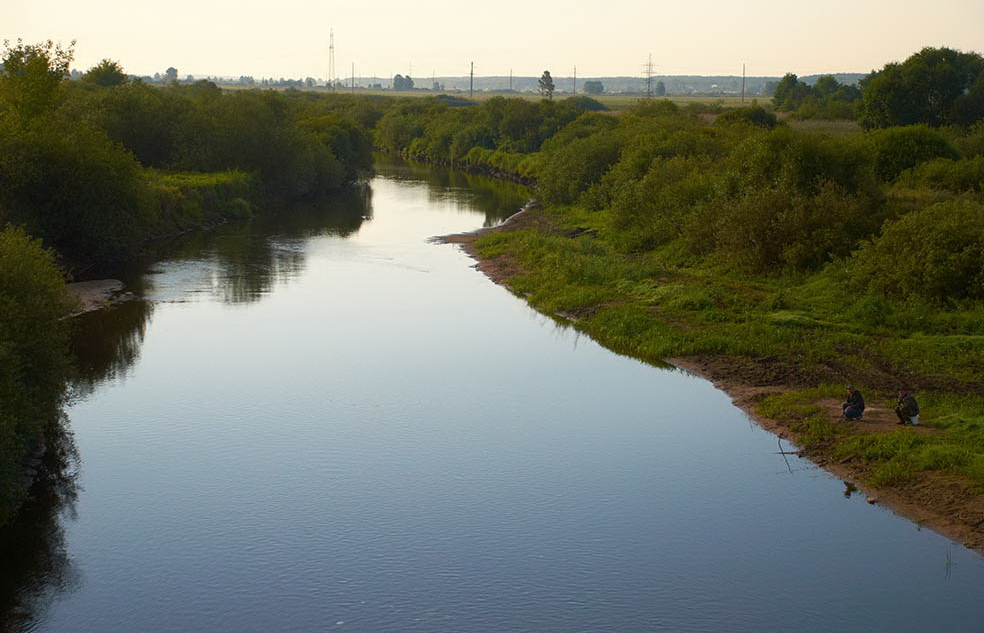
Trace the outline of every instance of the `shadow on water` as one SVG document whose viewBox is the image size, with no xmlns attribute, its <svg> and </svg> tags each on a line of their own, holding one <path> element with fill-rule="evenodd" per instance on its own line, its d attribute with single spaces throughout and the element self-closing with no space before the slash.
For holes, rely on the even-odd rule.
<svg viewBox="0 0 984 633">
<path fill-rule="evenodd" d="M 251 220 L 212 232 L 196 233 L 156 243 L 150 257 L 151 263 L 120 274 L 135 295 L 146 297 L 78 317 L 72 349 L 77 365 L 69 389 L 70 399 L 86 398 L 102 383 L 123 378 L 139 359 L 156 301 L 169 299 L 166 276 L 189 275 L 207 282 L 201 285 L 227 303 L 257 302 L 278 284 L 299 276 L 306 266 L 303 239 L 322 235 L 351 236 L 373 217 L 372 189 L 369 183 L 360 183 L 330 198 L 266 209 Z M 46 610 L 58 597 L 79 587 L 82 581 L 67 551 L 64 522 L 73 515 L 81 461 L 66 420 L 61 421 L 47 441 L 49 449 L 38 468 L 39 474 L 31 488 L 29 498 L 13 522 L 0 530 L 0 633 L 31 631 L 44 618 Z M 384 178 L 424 182 L 431 200 L 465 201 L 485 212 L 485 226 L 496 225 L 517 211 L 531 194 L 525 187 L 459 172 L 397 161 L 379 166 Z"/>
<path fill-rule="evenodd" d="M 78 489 L 78 476 L 80 460 L 73 438 L 63 420 L 47 438 L 48 450 L 40 463 L 38 476 L 30 490 L 30 495 L 12 523 L 0 529 L 0 568 L 0 632 L 11 633 L 32 630 L 56 598 L 80 586 L 80 577 L 68 553 L 62 518 L 73 515 Z"/>
<path fill-rule="evenodd" d="M 376 161 L 377 171 L 382 175 L 393 180 L 427 184 L 430 201 L 460 200 L 465 198 L 472 210 L 478 210 L 485 214 L 483 227 L 495 226 L 520 210 L 533 194 L 529 187 L 516 183 L 439 166 L 409 161 L 399 158 L 378 155 Z"/>
<path fill-rule="evenodd" d="M 147 327 L 152 315 L 153 307 L 152 303 L 137 300 L 122 303 L 110 309 L 85 314 L 78 317 L 72 345 L 76 368 L 75 376 L 71 383 L 72 397 L 86 397 L 102 382 L 119 378 L 125 375 L 138 359 Z"/>
<path fill-rule="evenodd" d="M 317 235 L 351 236 L 372 216 L 371 189 L 366 182 L 333 197 L 280 208 L 270 208 L 253 220 L 214 232 L 193 234 L 155 244 L 152 268 L 185 260 L 201 274 L 210 274 L 217 295 L 229 303 L 252 302 L 267 294 L 275 283 L 297 276 L 306 265 L 298 240 Z M 81 580 L 67 551 L 64 521 L 73 515 L 81 461 L 66 420 L 59 421 L 47 438 L 48 449 L 37 468 L 38 474 L 14 521 L 0 530 L 0 633 L 25 632 L 34 629 L 51 603 L 61 595 L 80 586 Z M 71 350 L 76 364 L 70 384 L 69 400 L 86 398 L 102 383 L 124 377 L 140 357 L 140 351 L 154 311 L 153 301 L 135 300 L 77 317 Z M 144 266 L 122 274 L 131 290 L 139 296 L 154 290 L 155 276 Z"/>
<path fill-rule="evenodd" d="M 213 293 L 225 303 L 251 303 L 267 295 L 275 284 L 295 278 L 305 269 L 305 256 L 299 240 L 321 235 L 348 236 L 358 231 L 362 224 L 372 218 L 372 191 L 368 183 L 356 183 L 333 195 L 287 205 L 271 205 L 251 220 L 227 226 L 218 231 L 195 233 L 158 244 L 153 258 L 157 263 L 152 269 L 168 262 L 190 261 L 201 275 L 208 274 Z M 129 281 L 137 294 L 145 296 L 152 294 L 157 284 L 154 275 L 145 275 L 141 272 Z"/>
</svg>

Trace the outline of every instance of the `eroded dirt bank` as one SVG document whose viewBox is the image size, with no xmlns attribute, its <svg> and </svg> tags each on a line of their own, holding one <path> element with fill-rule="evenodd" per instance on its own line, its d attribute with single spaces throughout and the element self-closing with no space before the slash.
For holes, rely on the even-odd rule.
<svg viewBox="0 0 984 633">
<path fill-rule="evenodd" d="M 934 530 L 984 555 L 984 494 L 975 492 L 962 480 L 939 472 L 921 473 L 915 480 L 904 485 L 872 490 L 862 485 L 870 469 L 858 459 L 834 459 L 830 453 L 820 448 L 800 451 L 800 455 L 842 479 L 871 503 L 881 504 L 920 526 Z M 804 376 L 786 372 L 780 359 L 736 359 L 725 357 L 688 357 L 665 359 L 671 365 L 705 378 L 731 397 L 732 401 L 763 428 L 797 445 L 797 436 L 790 425 L 795 421 L 765 418 L 756 413 L 756 405 L 769 394 L 805 387 Z M 442 237 L 441 241 L 460 245 L 477 263 L 475 267 L 496 283 L 509 287 L 508 279 L 522 270 L 517 262 L 505 255 L 484 259 L 478 256 L 474 241 L 487 233 L 525 229 L 554 230 L 549 219 L 539 212 L 536 202 L 532 202 L 501 225 L 473 232 Z M 853 431 L 871 433 L 891 433 L 897 429 L 894 412 L 871 398 L 862 421 L 850 422 L 840 419 L 840 402 L 831 398 L 819 403 L 838 424 L 851 425 Z M 938 431 L 928 427 L 914 427 L 912 433 L 934 433 Z"/>
</svg>

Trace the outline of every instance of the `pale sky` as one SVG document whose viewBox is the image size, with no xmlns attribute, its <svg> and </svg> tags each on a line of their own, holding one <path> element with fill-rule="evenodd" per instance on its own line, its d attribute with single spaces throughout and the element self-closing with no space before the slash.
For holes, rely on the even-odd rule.
<svg viewBox="0 0 984 633">
<path fill-rule="evenodd" d="M 106 57 L 119 62 L 129 74 L 152 75 L 173 65 L 181 76 L 329 77 L 329 33 L 334 32 L 335 76 L 346 80 L 354 72 L 356 77 L 391 77 L 398 73 L 418 78 L 467 75 L 473 61 L 476 76 L 538 76 L 546 69 L 555 77 L 577 77 L 643 76 L 650 54 L 656 75 L 741 75 L 743 63 L 749 76 L 805 75 L 842 72 L 867 72 L 904 59 L 925 46 L 946 47 L 984 54 L 984 0 L 824 0 L 816 3 L 793 0 L 619 0 L 584 2 L 573 0 L 495 0 L 491 2 L 451 2 L 444 0 L 134 0 L 0 0 L 0 40 L 76 42 L 74 67 L 84 72 Z"/>
</svg>

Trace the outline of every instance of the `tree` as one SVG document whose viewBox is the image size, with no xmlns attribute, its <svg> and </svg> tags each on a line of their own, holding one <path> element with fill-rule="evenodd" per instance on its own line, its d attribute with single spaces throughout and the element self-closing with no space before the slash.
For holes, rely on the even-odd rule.
<svg viewBox="0 0 984 633">
<path fill-rule="evenodd" d="M 584 82 L 584 88 L 587 94 L 602 94 L 604 91 L 604 87 L 601 81 L 592 80 Z"/>
<path fill-rule="evenodd" d="M 657 81 L 654 92 L 655 96 L 661 97 L 666 95 L 666 89 L 665 85 L 663 81 Z"/>
<path fill-rule="evenodd" d="M 173 67 L 169 67 L 165 72 L 163 76 L 164 83 L 172 83 L 177 81 L 178 77 L 178 70 Z"/>
<path fill-rule="evenodd" d="M 410 76 L 404 76 L 400 74 L 394 75 L 393 86 L 394 90 L 401 91 L 414 89 L 414 82 Z"/>
<path fill-rule="evenodd" d="M 859 122 L 866 129 L 923 123 L 935 127 L 954 124 L 967 126 L 984 117 L 984 57 L 976 53 L 963 53 L 952 49 L 927 47 L 900 63 L 892 63 L 866 77 L 862 84 L 862 96 L 859 112 Z"/>
<path fill-rule="evenodd" d="M 826 75 L 818 78 L 812 88 L 813 95 L 821 99 L 827 98 L 835 94 L 841 86 L 841 85 L 836 78 L 830 75 Z"/>
<path fill-rule="evenodd" d="M 552 99 L 552 95 L 555 89 L 555 86 L 549 70 L 545 70 L 538 82 L 539 92 L 548 99 Z"/>
<path fill-rule="evenodd" d="M 798 77 L 792 73 L 787 73 L 782 79 L 776 87 L 773 96 L 773 102 L 775 109 L 788 111 L 797 109 L 812 93 L 811 88 L 806 84 L 798 80 Z"/>
<path fill-rule="evenodd" d="M 0 71 L 0 103 L 17 116 L 27 119 L 33 118 L 54 108 L 69 72 L 69 67 L 74 56 L 74 40 L 66 50 L 49 40 L 42 44 L 26 45 L 19 39 L 14 48 L 5 40 L 5 50 Z"/>
<path fill-rule="evenodd" d="M 127 82 L 127 77 L 119 63 L 108 59 L 104 59 L 82 76 L 82 81 L 104 87 L 119 86 Z"/>
</svg>

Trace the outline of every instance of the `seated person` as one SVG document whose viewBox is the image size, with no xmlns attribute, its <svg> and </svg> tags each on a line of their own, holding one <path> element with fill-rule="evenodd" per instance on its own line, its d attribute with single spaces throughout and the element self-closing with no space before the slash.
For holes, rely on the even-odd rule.
<svg viewBox="0 0 984 633">
<path fill-rule="evenodd" d="M 898 402 L 895 407 L 895 411 L 899 420 L 896 424 L 903 425 L 910 424 L 914 426 L 919 424 L 919 407 L 913 395 L 905 389 L 899 389 L 898 394 Z"/>
<path fill-rule="evenodd" d="M 849 420 L 857 420 L 861 418 L 865 407 L 864 401 L 861 392 L 855 389 L 853 385 L 848 385 L 849 394 L 846 402 L 842 404 L 843 417 Z"/>
</svg>

